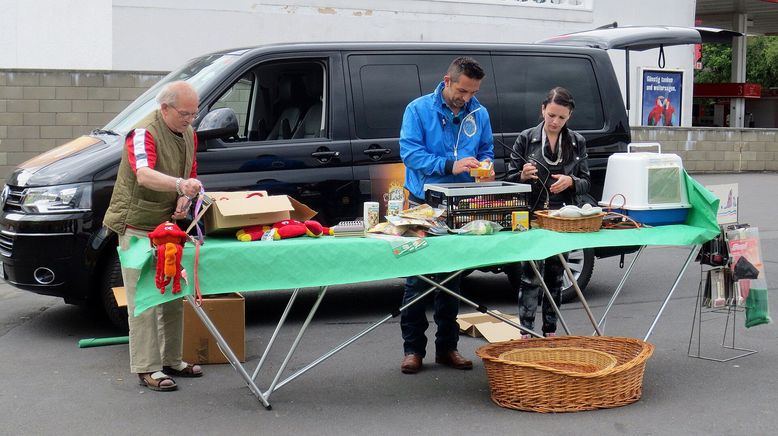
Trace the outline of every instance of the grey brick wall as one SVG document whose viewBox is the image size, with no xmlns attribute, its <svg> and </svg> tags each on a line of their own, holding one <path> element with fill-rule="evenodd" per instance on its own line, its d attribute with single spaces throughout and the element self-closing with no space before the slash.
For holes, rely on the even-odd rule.
<svg viewBox="0 0 778 436">
<path fill-rule="evenodd" d="M 17 165 L 34 156 L 103 126 L 141 94 L 164 76 L 165 72 L 75 71 L 19 70 L 0 70 L 0 184 L 4 184 L 7 177 Z"/>
<path fill-rule="evenodd" d="M 683 127 L 664 128 L 660 127 L 632 127 L 633 142 L 660 142 L 663 152 L 676 153 L 682 158 L 685 169 L 691 173 L 726 172 L 778 171 L 778 129 L 731 128 Z"/>
</svg>

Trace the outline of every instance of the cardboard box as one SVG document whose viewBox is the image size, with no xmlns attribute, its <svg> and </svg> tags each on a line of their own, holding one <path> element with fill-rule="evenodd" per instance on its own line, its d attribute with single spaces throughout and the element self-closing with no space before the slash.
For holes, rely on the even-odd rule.
<svg viewBox="0 0 778 436">
<path fill-rule="evenodd" d="M 241 362 L 245 362 L 245 301 L 241 294 L 232 294 L 205 296 L 203 298 L 202 307 L 225 339 Z M 204 364 L 209 363 L 228 363 L 226 357 L 221 353 L 215 340 L 189 304 L 187 300 L 183 300 L 184 307 L 183 318 L 183 360 L 190 363 Z M 118 307 L 126 306 L 126 294 L 123 287 L 112 288 Z"/>
<path fill-rule="evenodd" d="M 291 219 L 302 221 L 312 218 L 317 213 L 305 205 L 286 195 L 274 196 L 269 196 L 266 191 L 237 191 L 235 192 L 206 192 L 206 195 L 212 199 L 213 203 L 205 214 L 205 225 L 206 233 L 211 233 L 238 229 L 244 227 L 257 225 L 272 224 L 282 220 Z"/>
<path fill-rule="evenodd" d="M 221 295 L 203 296 L 202 307 L 210 319 L 227 342 L 234 353 L 241 362 L 245 362 L 245 300 L 239 293 Z M 184 300 L 184 321 L 183 360 L 190 363 L 206 364 L 223 363 L 228 363 L 227 359 L 220 350 L 216 341 L 197 315 L 187 300 Z"/>
<path fill-rule="evenodd" d="M 457 318 L 457 323 L 459 324 L 460 332 L 468 335 L 472 337 L 483 337 L 490 343 L 507 341 L 521 338 L 522 334 L 520 330 L 489 315 L 478 312 L 461 314 Z M 509 319 L 519 323 L 518 317 L 502 314 L 500 311 L 494 311 Z"/>
</svg>

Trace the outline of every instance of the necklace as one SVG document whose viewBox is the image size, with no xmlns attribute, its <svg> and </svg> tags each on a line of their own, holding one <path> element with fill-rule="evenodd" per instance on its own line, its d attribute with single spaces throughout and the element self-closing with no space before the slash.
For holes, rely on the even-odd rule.
<svg viewBox="0 0 778 436">
<path fill-rule="evenodd" d="M 546 148 L 547 138 L 546 134 L 545 129 L 542 129 L 542 136 L 541 138 L 542 142 L 542 146 L 541 153 L 546 163 L 550 165 L 558 165 L 562 160 L 561 137 L 561 132 L 557 139 L 557 153 L 558 151 L 557 158 L 553 161 L 551 161 L 543 150 L 543 148 Z M 554 156 L 550 149 L 550 143 L 548 148 L 551 155 Z"/>
</svg>

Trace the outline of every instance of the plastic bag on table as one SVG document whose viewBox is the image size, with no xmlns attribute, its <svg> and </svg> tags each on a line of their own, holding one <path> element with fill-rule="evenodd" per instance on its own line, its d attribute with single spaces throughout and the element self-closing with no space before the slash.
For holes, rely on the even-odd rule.
<svg viewBox="0 0 778 436">
<path fill-rule="evenodd" d="M 504 228 L 498 223 L 486 220 L 474 220 L 464 225 L 461 229 L 451 230 L 458 234 L 475 235 L 487 235 L 497 233 Z"/>
</svg>

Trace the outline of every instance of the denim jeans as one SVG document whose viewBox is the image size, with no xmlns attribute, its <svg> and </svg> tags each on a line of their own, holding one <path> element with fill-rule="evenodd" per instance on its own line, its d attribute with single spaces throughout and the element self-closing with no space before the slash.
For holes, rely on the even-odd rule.
<svg viewBox="0 0 778 436">
<path fill-rule="evenodd" d="M 435 345 L 437 355 L 442 355 L 457 349 L 459 329 L 456 319 L 459 308 L 459 299 L 441 291 L 435 291 L 426 298 L 401 312 L 401 328 L 405 354 L 413 353 L 424 357 L 426 353 L 427 338 L 425 333 L 429 325 L 426 313 L 426 306 L 429 301 L 429 297 L 433 297 L 434 315 L 434 320 L 437 326 Z M 431 285 L 415 277 L 407 277 L 405 286 L 403 300 L 403 306 L 429 288 Z M 459 294 L 460 291 L 460 275 L 443 285 Z M 449 275 L 444 273 L 440 274 L 428 275 L 431 280 L 438 282 Z"/>
<path fill-rule="evenodd" d="M 523 327 L 534 329 L 535 316 L 538 305 L 542 298 L 542 316 L 543 320 L 542 333 L 551 333 L 556 332 L 557 316 L 551 305 L 544 296 L 539 279 L 534 272 L 529 262 L 521 262 L 521 285 L 518 293 L 520 322 Z M 544 260 L 535 261 L 537 267 L 552 296 L 557 307 L 561 307 L 561 292 L 563 284 L 564 269 L 558 256 L 554 255 Z M 569 256 L 565 253 L 565 259 Z"/>
</svg>

